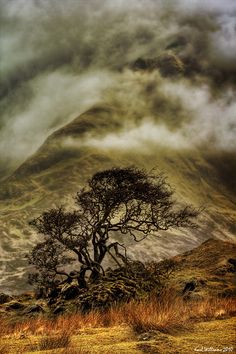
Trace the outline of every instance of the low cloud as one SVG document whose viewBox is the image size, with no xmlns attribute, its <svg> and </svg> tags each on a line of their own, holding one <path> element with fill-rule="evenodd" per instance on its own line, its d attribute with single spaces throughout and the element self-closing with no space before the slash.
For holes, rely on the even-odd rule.
<svg viewBox="0 0 236 354">
<path fill-rule="evenodd" d="M 65 139 L 62 147 L 76 149 L 85 146 L 103 150 L 114 150 L 123 152 L 132 150 L 146 154 L 149 154 L 151 150 L 157 148 L 184 149 L 190 148 L 190 145 L 187 139 L 183 136 L 181 132 L 175 132 L 171 131 L 163 124 L 158 125 L 150 119 L 146 118 L 138 125 L 125 125 L 123 129 L 116 133 L 109 133 L 103 136 L 97 137 L 93 135 L 89 135 L 83 140 L 79 139 L 69 138 Z"/>
<path fill-rule="evenodd" d="M 67 139 L 64 143 L 65 147 L 76 148 L 83 146 L 89 146 L 97 149 L 122 151 L 129 150 L 141 151 L 147 154 L 160 147 L 167 149 L 181 150 L 186 149 L 197 149 L 220 151 L 236 151 L 236 143 L 235 139 L 236 133 L 236 111 L 235 94 L 233 90 L 229 88 L 220 96 L 214 97 L 209 86 L 201 83 L 194 85 L 186 79 L 174 80 L 161 78 L 158 73 L 137 73 L 130 71 L 126 71 L 118 78 L 114 76 L 115 85 L 104 91 L 104 97 L 109 105 L 118 108 L 118 112 L 110 113 L 110 122 L 119 120 L 119 128 L 111 132 L 108 125 L 107 131 L 89 133 L 82 138 L 74 139 Z"/>
<path fill-rule="evenodd" d="M 212 39 L 213 43 L 212 48 L 212 61 L 216 63 L 218 67 L 223 67 L 229 70 L 229 71 L 233 68 L 235 68 L 236 48 L 236 40 L 235 42 L 236 34 L 236 5 L 235 8 L 235 13 L 227 14 L 220 17 L 219 21 L 220 29 L 212 35 Z"/>
<path fill-rule="evenodd" d="M 219 97 L 213 97 L 208 85 L 200 85 L 194 86 L 183 81 L 182 82 L 167 84 L 163 84 L 163 91 L 169 93 L 170 97 L 178 97 L 181 102 L 183 107 L 189 115 L 190 120 L 181 126 L 181 130 L 188 138 L 193 145 L 210 149 L 228 151 L 236 151 L 236 143 L 235 139 L 236 133 L 236 113 L 235 92 L 231 89 L 226 89 L 224 93 Z"/>
<path fill-rule="evenodd" d="M 15 112 L 11 112 L 9 117 L 6 112 L 4 118 L 4 125 L 0 134 L 0 150 L 2 152 L 0 160 L 3 163 L 10 160 L 14 163 L 21 161 L 28 155 L 32 154 L 43 142 L 46 136 L 58 128 L 96 104 L 102 101 L 103 91 L 112 84 L 112 78 L 105 73 L 101 72 L 92 72 L 81 75 L 73 75 L 69 73 L 57 71 L 40 76 L 30 82 L 29 85 L 33 96 L 23 111 L 18 111 L 18 106 L 15 107 Z"/>
<path fill-rule="evenodd" d="M 173 149 L 185 149 L 190 147 L 188 140 L 179 131 L 175 132 L 170 131 L 166 126 L 162 124 L 158 125 L 148 119 L 143 121 L 140 125 L 133 127 L 127 127 L 121 132 L 117 134 L 107 134 L 104 138 L 100 139 L 92 138 L 89 141 L 89 146 L 102 149 L 108 149 L 112 150 L 114 149 L 122 151 L 123 150 L 130 150 L 141 151 L 146 154 L 150 153 L 150 150 L 161 147 Z"/>
<path fill-rule="evenodd" d="M 120 140 L 129 147 L 145 146 L 150 134 L 152 143 L 171 145 L 174 149 L 190 146 L 204 146 L 208 143 L 212 149 L 234 150 L 235 118 L 235 84 L 232 79 L 236 72 L 235 21 L 236 5 L 234 0 L 208 0 L 179 0 L 175 1 L 153 0 L 114 0 L 86 0 L 14 0 L 8 1 L 0 0 L 1 12 L 1 35 L 0 39 L 1 57 L 0 73 L 2 80 L 0 90 L 0 170 L 12 168 L 21 163 L 36 150 L 51 133 L 93 105 L 103 101 L 121 108 L 124 113 L 120 118 L 123 128 L 118 132 L 107 131 L 103 139 L 103 146 L 116 146 Z M 191 73 L 185 82 L 181 79 L 162 79 L 158 73 L 132 73 L 126 68 L 138 58 L 154 58 L 169 50 L 190 66 Z M 92 136 L 90 144 L 99 144 L 100 137 Z"/>
</svg>

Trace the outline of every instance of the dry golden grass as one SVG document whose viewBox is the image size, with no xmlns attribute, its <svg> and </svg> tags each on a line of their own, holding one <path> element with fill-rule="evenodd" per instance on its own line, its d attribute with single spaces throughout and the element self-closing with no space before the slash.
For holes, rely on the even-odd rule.
<svg viewBox="0 0 236 354">
<path fill-rule="evenodd" d="M 122 325 L 126 325 L 132 327 L 134 331 L 139 333 L 150 330 L 158 330 L 166 333 L 175 332 L 187 328 L 192 324 L 197 321 L 225 318 L 236 314 L 236 299 L 230 298 L 215 298 L 196 301 L 184 301 L 181 297 L 175 296 L 173 291 L 171 289 L 164 291 L 161 297 L 157 298 L 153 296 L 144 301 L 133 301 L 119 306 L 115 306 L 106 311 L 102 311 L 94 310 L 86 314 L 77 313 L 72 315 L 60 316 L 56 318 L 50 319 L 43 317 L 39 317 L 36 319 L 28 319 L 23 322 L 12 325 L 5 320 L 0 321 L 0 332 L 2 336 L 7 335 L 21 336 L 28 335 L 45 336 L 58 335 L 66 332 L 68 337 L 75 334 L 80 330 L 87 328 L 110 327 Z"/>
<path fill-rule="evenodd" d="M 69 348 L 69 347 L 71 343 L 70 334 L 67 332 L 63 332 L 63 331 L 58 334 L 53 336 L 51 335 L 43 336 L 37 344 L 30 347 L 30 351 L 35 351 L 52 350 L 60 348 Z"/>
<path fill-rule="evenodd" d="M 111 353 L 111 347 L 114 353 L 138 354 L 143 352 L 142 345 L 156 347 L 155 340 L 143 343 L 138 341 L 135 334 L 143 333 L 153 330 L 157 333 L 162 332 L 163 337 L 158 338 L 159 344 L 163 341 L 162 353 L 172 353 L 171 344 L 168 348 L 169 352 L 165 352 L 166 339 L 176 347 L 185 348 L 183 353 L 193 346 L 194 336 L 190 334 L 195 331 L 197 326 L 203 324 L 218 322 L 217 326 L 226 321 L 217 321 L 236 315 L 236 299 L 228 298 L 217 298 L 194 301 L 184 301 L 181 297 L 175 296 L 173 291 L 169 289 L 164 292 L 160 298 L 153 296 L 144 301 L 134 301 L 119 306 L 115 306 L 106 311 L 92 311 L 86 314 L 79 313 L 68 316 L 62 316 L 52 319 L 40 317 L 12 325 L 6 321 L 0 321 L 0 354 L 34 352 L 42 352 L 67 354 Z M 232 335 L 231 322 L 223 340 L 230 343 Z M 208 333 L 205 337 L 205 330 L 197 329 L 201 336 L 202 343 L 208 343 Z M 211 339 L 214 344 L 219 335 Z M 225 330 L 223 326 L 221 332 Z"/>
<path fill-rule="evenodd" d="M 218 298 L 187 302 L 179 297 L 173 297 L 173 295 L 167 293 L 165 297 L 159 300 L 157 299 L 153 299 L 149 302 L 142 302 L 136 305 L 135 310 L 129 312 L 130 319 L 129 323 L 135 331 L 139 333 L 150 330 L 158 330 L 165 333 L 179 332 L 188 328 L 197 321 L 217 319 L 222 318 L 236 314 L 236 299 L 222 299 Z"/>
</svg>

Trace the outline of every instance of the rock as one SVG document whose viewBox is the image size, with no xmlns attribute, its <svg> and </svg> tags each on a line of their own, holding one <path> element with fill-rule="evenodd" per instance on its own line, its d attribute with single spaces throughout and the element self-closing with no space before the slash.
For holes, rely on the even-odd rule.
<svg viewBox="0 0 236 354">
<path fill-rule="evenodd" d="M 7 305 L 6 310 L 23 310 L 25 307 L 25 305 L 21 303 L 16 301 L 13 301 L 11 302 Z"/>
<path fill-rule="evenodd" d="M 44 309 L 42 308 L 43 307 L 37 304 L 29 306 L 24 310 L 24 314 L 28 314 L 37 313 L 44 312 Z"/>
<path fill-rule="evenodd" d="M 156 337 L 156 332 L 154 331 L 148 331 L 150 332 L 141 333 L 138 337 L 138 341 L 148 341 Z"/>
<path fill-rule="evenodd" d="M 47 295 L 48 298 L 51 299 L 57 299 L 60 293 L 60 289 L 58 288 L 52 288 L 54 289 L 50 289 Z"/>
<path fill-rule="evenodd" d="M 227 260 L 229 261 L 228 262 L 236 267 L 236 259 L 231 258 Z"/>
<path fill-rule="evenodd" d="M 231 272 L 236 272 L 236 259 L 235 258 L 232 258 L 228 259 L 228 262 L 231 266 Z"/>
<path fill-rule="evenodd" d="M 135 284 L 132 283 L 128 278 L 127 281 L 124 279 L 115 279 L 117 280 L 107 281 L 103 280 L 93 285 L 85 292 L 78 296 L 78 307 L 83 311 L 88 311 L 94 308 L 109 308 L 112 304 L 120 302 L 127 301 L 126 302 L 132 299 L 137 295 L 138 289 Z"/>
<path fill-rule="evenodd" d="M 61 291 L 61 297 L 65 299 L 65 300 L 69 300 L 74 299 L 80 294 L 80 290 L 79 286 L 75 285 L 68 284 L 62 288 Z"/>
<path fill-rule="evenodd" d="M 51 312 L 55 315 L 58 315 L 63 313 L 67 310 L 66 309 L 63 305 L 59 305 Z"/>
<path fill-rule="evenodd" d="M 49 298 L 48 302 L 47 300 L 47 305 L 49 306 L 54 305 L 57 301 L 59 299 L 55 298 Z"/>
<path fill-rule="evenodd" d="M 182 293 L 184 294 L 188 292 L 190 292 L 194 290 L 195 290 L 196 286 L 196 282 L 194 280 L 186 283 Z"/>
<path fill-rule="evenodd" d="M 13 296 L 12 298 L 11 296 L 4 293 L 0 293 L 0 304 L 4 304 L 9 302 L 13 300 Z"/>
<path fill-rule="evenodd" d="M 236 259 L 232 258 L 231 258 L 226 261 L 225 259 L 225 263 L 220 265 L 216 270 L 215 273 L 218 276 L 223 276 L 228 274 L 229 273 L 235 273 L 236 271 Z"/>
</svg>

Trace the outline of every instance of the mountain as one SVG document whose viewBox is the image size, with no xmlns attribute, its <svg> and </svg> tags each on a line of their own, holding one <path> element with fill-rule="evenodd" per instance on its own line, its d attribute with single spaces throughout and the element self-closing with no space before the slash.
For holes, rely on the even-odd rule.
<svg viewBox="0 0 236 354">
<path fill-rule="evenodd" d="M 148 260 L 152 259 L 159 260 L 191 249 L 210 237 L 234 241 L 236 232 L 236 215 L 235 208 L 236 200 L 235 185 L 232 178 L 236 170 L 236 157 L 230 152 L 217 153 L 213 150 L 194 147 L 186 149 L 177 149 L 159 142 L 147 150 L 143 147 L 122 148 L 122 144 L 118 147 L 108 143 L 110 138 L 112 141 L 123 134 L 124 116 L 128 114 L 118 105 L 101 104 L 93 107 L 50 135 L 40 148 L 10 175 L 2 181 L 0 188 L 0 207 L 1 219 L 0 230 L 1 272 L 0 291 L 20 291 L 26 288 L 25 262 L 24 255 L 36 241 L 38 236 L 34 234 L 28 225 L 29 221 L 46 209 L 63 204 L 69 207 L 73 207 L 73 196 L 95 172 L 116 166 L 126 166 L 135 165 L 149 170 L 156 167 L 156 173 L 163 172 L 168 177 L 168 181 L 176 190 L 176 200 L 180 202 L 188 202 L 195 206 L 204 208 L 199 219 L 199 230 L 172 230 L 157 236 L 151 235 L 141 243 L 128 242 L 129 255 L 137 259 Z"/>
</svg>

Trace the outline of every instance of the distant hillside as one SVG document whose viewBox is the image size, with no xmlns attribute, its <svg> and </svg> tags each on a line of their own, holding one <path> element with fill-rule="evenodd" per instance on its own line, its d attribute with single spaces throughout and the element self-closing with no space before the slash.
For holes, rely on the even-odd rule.
<svg viewBox="0 0 236 354">
<path fill-rule="evenodd" d="M 132 257 L 144 259 L 159 259 L 172 256 L 193 248 L 209 237 L 213 237 L 225 240 L 233 240 L 236 233 L 236 218 L 235 205 L 236 201 L 235 186 L 227 177 L 227 170 L 233 173 L 236 165 L 236 158 L 228 153 L 215 156 L 212 152 L 199 150 L 195 148 L 175 150 L 158 144 L 148 154 L 144 151 L 132 149 L 118 151 L 112 148 L 105 149 L 86 142 L 95 139 L 103 139 L 110 131 L 119 134 L 121 127 L 121 122 L 124 112 L 118 107 L 98 106 L 89 110 L 64 127 L 58 130 L 50 136 L 36 153 L 28 159 L 9 177 L 2 182 L 0 188 L 0 208 L 1 222 L 0 227 L 1 275 L 0 290 L 23 289 L 26 282 L 24 274 L 25 265 L 24 254 L 35 241 L 35 237 L 28 225 L 28 221 L 46 209 L 63 203 L 69 206 L 73 205 L 73 196 L 95 172 L 115 166 L 135 165 L 148 169 L 156 168 L 167 175 L 169 183 L 176 188 L 176 200 L 189 202 L 196 206 L 205 208 L 199 221 L 200 228 L 196 230 L 182 230 L 165 233 L 157 237 L 153 235 L 141 243 L 132 245 L 130 253 Z M 225 176 L 219 166 L 225 166 Z"/>
<path fill-rule="evenodd" d="M 226 297 L 229 296 L 236 296 L 236 280 L 235 276 L 236 270 L 236 244 L 214 239 L 209 239 L 196 248 L 183 254 L 174 257 L 173 260 L 175 264 L 175 270 L 170 281 L 173 287 L 177 287 L 183 293 L 185 289 L 187 295 L 190 294 L 192 299 L 204 298 L 206 296 L 213 296 L 218 295 Z M 189 293 L 186 284 L 193 285 L 191 290 Z"/>
</svg>

